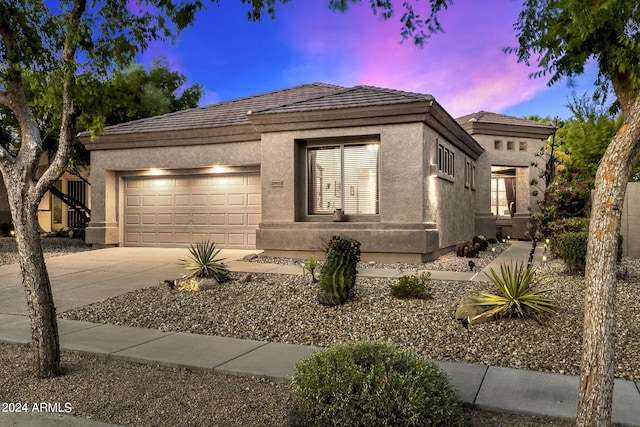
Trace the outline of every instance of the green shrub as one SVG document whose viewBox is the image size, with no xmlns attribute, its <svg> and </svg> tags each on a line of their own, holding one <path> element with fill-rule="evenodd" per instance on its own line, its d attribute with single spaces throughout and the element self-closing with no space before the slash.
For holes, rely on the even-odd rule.
<svg viewBox="0 0 640 427">
<path fill-rule="evenodd" d="M 548 227 L 550 235 L 555 236 L 563 233 L 572 232 L 587 232 L 589 225 L 589 218 L 581 217 L 575 217 L 573 218 L 567 218 L 559 219 L 548 224 Z"/>
<path fill-rule="evenodd" d="M 553 247 L 560 257 L 565 263 L 570 273 L 584 272 L 587 249 L 588 233 L 586 232 L 567 232 L 557 235 L 553 240 Z"/>
<path fill-rule="evenodd" d="M 300 401 L 302 410 L 308 419 L 308 425 L 359 426 L 464 426 L 460 403 L 446 375 L 435 364 L 408 351 L 401 351 L 390 343 L 372 342 L 360 342 L 337 345 L 329 349 L 319 351 L 297 363 L 292 383 L 293 388 Z"/>
<path fill-rule="evenodd" d="M 419 274 L 406 275 L 398 278 L 395 284 L 390 284 L 390 292 L 393 297 L 411 299 L 430 299 L 432 297 L 428 289 L 428 283 L 430 280 L 431 272 L 422 272 Z"/>
<path fill-rule="evenodd" d="M 355 285 L 357 274 L 357 265 L 360 260 L 360 243 L 355 240 L 340 236 L 333 236 L 329 242 L 327 254 L 325 262 L 320 273 L 320 292 L 318 296 L 318 301 L 322 304 L 331 306 L 341 304 L 347 301 L 350 295 L 351 290 Z"/>
<path fill-rule="evenodd" d="M 222 259 L 216 258 L 221 250 L 216 248 L 215 242 L 197 242 L 195 246 L 191 245 L 189 248 L 190 257 L 186 260 L 182 260 L 186 269 L 191 270 L 190 277 L 214 278 L 221 284 L 228 279 L 229 272 Z"/>
<path fill-rule="evenodd" d="M 585 269 L 589 231 L 582 231 L 580 232 L 568 232 L 557 235 L 553 240 L 552 244 L 554 249 L 565 263 L 570 273 L 582 273 Z M 618 234 L 617 260 L 618 264 L 621 261 L 623 253 L 623 236 Z"/>
<path fill-rule="evenodd" d="M 492 268 L 487 276 L 493 284 L 497 286 L 497 293 L 485 292 L 480 292 L 473 299 L 475 305 L 490 308 L 473 319 L 484 317 L 505 317 L 509 316 L 530 317 L 540 321 L 542 315 L 555 312 L 555 305 L 552 299 L 541 296 L 551 289 L 536 289 L 538 283 L 534 279 L 534 273 L 532 265 L 526 265 L 522 262 L 517 264 L 501 265 L 499 276 Z"/>
</svg>

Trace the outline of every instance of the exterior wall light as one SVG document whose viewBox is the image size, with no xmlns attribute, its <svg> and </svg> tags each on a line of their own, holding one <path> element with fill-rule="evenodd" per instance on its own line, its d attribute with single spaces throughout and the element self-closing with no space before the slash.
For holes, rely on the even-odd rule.
<svg viewBox="0 0 640 427">
<path fill-rule="evenodd" d="M 211 168 L 211 172 L 214 173 L 225 173 L 229 172 L 229 168 L 223 166 L 217 165 L 215 165 Z"/>
</svg>

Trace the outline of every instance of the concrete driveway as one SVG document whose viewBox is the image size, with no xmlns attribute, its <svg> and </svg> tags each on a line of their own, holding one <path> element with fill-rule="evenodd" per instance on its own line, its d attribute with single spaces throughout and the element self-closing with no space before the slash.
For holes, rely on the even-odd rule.
<svg viewBox="0 0 640 427">
<path fill-rule="evenodd" d="M 188 250 L 184 248 L 142 248 L 116 247 L 70 254 L 48 258 L 46 262 L 52 285 L 54 300 L 58 313 L 129 292 L 133 290 L 156 285 L 164 280 L 178 278 L 186 273 L 180 260 L 188 257 Z M 27 307 L 19 264 L 0 266 L 0 315 L 27 315 Z M 223 249 L 220 254 L 227 264 L 237 260 L 249 254 L 261 252 L 256 250 L 243 250 Z"/>
</svg>

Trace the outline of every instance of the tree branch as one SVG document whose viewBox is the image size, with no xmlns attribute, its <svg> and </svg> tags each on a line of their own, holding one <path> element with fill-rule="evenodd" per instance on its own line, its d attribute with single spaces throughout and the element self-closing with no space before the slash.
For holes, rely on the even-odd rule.
<svg viewBox="0 0 640 427">
<path fill-rule="evenodd" d="M 58 147 L 57 151 L 51 163 L 36 184 L 35 192 L 37 197 L 41 197 L 65 171 L 69 160 L 73 141 L 76 136 L 76 122 L 79 111 L 71 93 L 75 83 L 75 59 L 81 18 L 86 9 L 86 0 L 75 0 L 73 8 L 68 18 L 68 27 L 61 59 L 63 70 L 62 116 Z"/>
</svg>

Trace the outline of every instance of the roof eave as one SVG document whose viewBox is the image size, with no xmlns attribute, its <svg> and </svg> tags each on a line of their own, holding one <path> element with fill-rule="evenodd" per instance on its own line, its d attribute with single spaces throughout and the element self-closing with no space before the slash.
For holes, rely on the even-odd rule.
<svg viewBox="0 0 640 427">
<path fill-rule="evenodd" d="M 170 146 L 183 146 L 209 144 L 239 142 L 260 141 L 260 136 L 256 131 L 254 126 L 250 124 L 224 126 L 179 130 L 151 132 L 140 132 L 109 134 L 101 135 L 93 139 L 86 133 L 78 135 L 81 141 L 89 151 L 98 150 L 163 147 Z"/>
<path fill-rule="evenodd" d="M 373 125 L 414 122 L 423 120 L 425 109 L 428 105 L 428 101 L 420 101 L 408 103 L 364 106 L 360 107 L 311 110 L 289 112 L 263 112 L 250 114 L 248 117 L 258 133 L 297 130 L 320 129 L 328 127 L 343 127 L 363 125 Z"/>
<path fill-rule="evenodd" d="M 448 141 L 459 141 L 458 147 L 474 160 L 477 160 L 480 156 L 486 150 L 467 132 L 460 125 L 438 102 L 434 100 L 430 102 L 429 114 L 426 117 L 425 122 L 445 137 Z"/>
<path fill-rule="evenodd" d="M 554 130 L 553 126 L 530 126 L 522 125 L 485 122 L 467 122 L 461 125 L 468 133 L 472 135 L 476 134 L 489 135 L 518 138 L 529 138 L 546 140 L 549 136 L 553 134 Z"/>
</svg>

